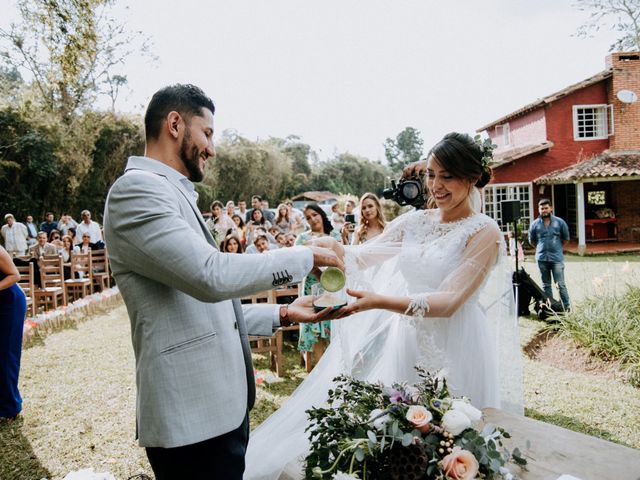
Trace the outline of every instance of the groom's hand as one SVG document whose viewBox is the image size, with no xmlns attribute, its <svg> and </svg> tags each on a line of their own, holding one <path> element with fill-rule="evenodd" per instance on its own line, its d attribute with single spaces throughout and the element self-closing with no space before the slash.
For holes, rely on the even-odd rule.
<svg viewBox="0 0 640 480">
<path fill-rule="evenodd" d="M 303 296 L 298 298 L 288 306 L 288 317 L 290 321 L 297 323 L 314 323 L 326 320 L 337 319 L 335 318 L 346 316 L 341 310 L 335 310 L 329 307 L 319 312 L 315 312 L 313 305 L 313 296 Z"/>
</svg>

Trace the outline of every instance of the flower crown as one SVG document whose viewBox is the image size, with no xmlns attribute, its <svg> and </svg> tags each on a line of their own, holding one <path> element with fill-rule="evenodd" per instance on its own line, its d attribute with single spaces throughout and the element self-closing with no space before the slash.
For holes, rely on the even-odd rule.
<svg viewBox="0 0 640 480">
<path fill-rule="evenodd" d="M 482 156 L 481 161 L 483 168 L 487 168 L 493 160 L 493 150 L 498 146 L 493 144 L 490 138 L 486 138 L 482 140 L 480 135 L 476 135 L 474 138 L 475 142 L 482 151 Z"/>
</svg>

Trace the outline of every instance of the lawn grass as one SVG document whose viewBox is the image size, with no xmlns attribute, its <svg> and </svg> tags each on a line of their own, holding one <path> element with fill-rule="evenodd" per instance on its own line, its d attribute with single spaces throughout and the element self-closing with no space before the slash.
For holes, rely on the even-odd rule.
<svg viewBox="0 0 640 480">
<path fill-rule="evenodd" d="M 144 453 L 135 440 L 135 372 L 129 322 L 125 308 L 121 306 L 105 314 L 98 315 L 76 327 L 53 333 L 23 352 L 20 388 L 25 402 L 22 418 L 12 422 L 0 422 L 0 480 L 61 480 L 69 471 L 92 467 L 97 471 L 109 471 L 119 480 L 140 473 L 152 474 Z M 640 449 L 640 390 L 618 379 L 566 371 L 525 357 L 524 370 L 526 415 L 543 421 Z M 306 375 L 299 363 L 299 356 L 293 342 L 285 343 L 285 366 L 287 374 L 284 381 L 260 387 L 256 406 L 251 413 L 252 427 L 256 426 L 281 405 Z M 573 298 L 585 297 L 593 287 L 590 279 L 623 266 L 624 262 L 575 262 L 569 259 L 567 265 L 569 288 Z M 522 344 L 526 345 L 547 324 L 523 317 L 521 321 Z M 617 273 L 609 279 L 614 289 L 634 278 Z M 268 368 L 267 358 L 256 356 L 256 367 L 261 371 Z M 530 262 L 526 268 L 534 275 L 537 270 Z"/>
</svg>

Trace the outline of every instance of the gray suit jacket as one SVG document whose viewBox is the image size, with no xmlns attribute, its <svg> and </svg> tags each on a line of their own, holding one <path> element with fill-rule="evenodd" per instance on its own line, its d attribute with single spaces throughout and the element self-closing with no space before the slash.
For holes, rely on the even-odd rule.
<svg viewBox="0 0 640 480">
<path fill-rule="evenodd" d="M 124 176 L 116 181 L 109 192 L 105 208 L 104 229 L 112 269 L 129 313 L 136 362 L 137 404 L 137 425 L 140 445 L 144 447 L 175 447 L 195 443 L 227 433 L 240 425 L 254 398 L 253 372 L 247 335 L 271 335 L 277 320 L 277 306 L 257 305 L 243 309 L 235 298 L 272 288 L 279 278 L 291 276 L 294 282 L 301 281 L 311 268 L 313 260 L 310 250 L 305 248 L 283 249 L 261 255 L 224 254 L 218 251 L 197 208 L 192 184 L 175 170 L 155 160 L 143 157 L 130 157 Z"/>
</svg>

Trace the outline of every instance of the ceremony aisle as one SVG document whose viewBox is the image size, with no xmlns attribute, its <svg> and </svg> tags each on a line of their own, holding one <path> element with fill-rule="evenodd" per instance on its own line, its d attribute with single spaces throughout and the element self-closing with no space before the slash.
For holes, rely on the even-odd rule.
<svg viewBox="0 0 640 480">
<path fill-rule="evenodd" d="M 141 472 L 151 473 L 143 450 L 137 447 L 135 439 L 135 371 L 129 323 L 125 307 L 122 305 L 105 314 L 101 314 L 72 328 L 57 332 L 46 337 L 42 343 L 23 351 L 20 387 L 24 402 L 22 417 L 10 424 L 0 425 L 0 479 L 61 479 L 71 471 L 92 467 L 96 472 L 109 471 L 119 480 Z"/>
</svg>

